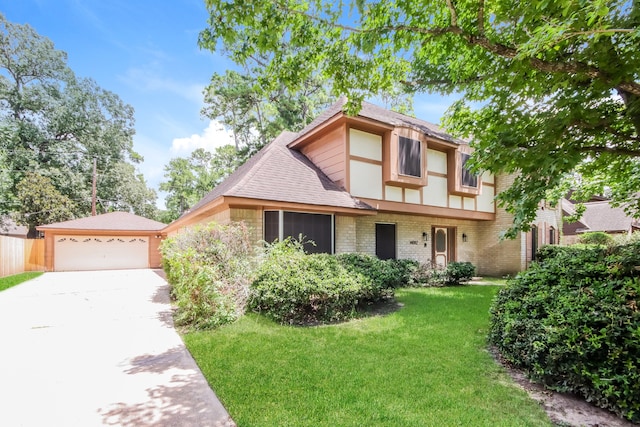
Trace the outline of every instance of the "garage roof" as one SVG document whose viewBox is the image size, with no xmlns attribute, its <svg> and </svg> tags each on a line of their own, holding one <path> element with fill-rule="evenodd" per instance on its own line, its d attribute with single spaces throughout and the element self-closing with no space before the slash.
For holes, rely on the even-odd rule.
<svg viewBox="0 0 640 427">
<path fill-rule="evenodd" d="M 114 231 L 159 231 L 166 227 L 166 224 L 126 212 L 113 212 L 109 213 L 67 221 L 38 226 L 37 230 L 45 231 L 54 229 L 59 230 Z"/>
</svg>

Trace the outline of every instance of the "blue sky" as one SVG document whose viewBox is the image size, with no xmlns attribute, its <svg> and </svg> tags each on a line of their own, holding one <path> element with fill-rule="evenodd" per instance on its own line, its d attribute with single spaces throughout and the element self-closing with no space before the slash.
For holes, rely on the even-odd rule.
<svg viewBox="0 0 640 427">
<path fill-rule="evenodd" d="M 211 148 L 231 142 L 229 134 L 217 123 L 201 117 L 200 112 L 203 105 L 202 92 L 213 73 L 234 68 L 234 64 L 219 54 L 199 49 L 197 43 L 198 33 L 206 27 L 207 14 L 203 0 L 0 0 L 0 10 L 10 22 L 31 25 L 38 33 L 51 39 L 57 48 L 68 53 L 68 64 L 78 76 L 92 78 L 103 88 L 118 94 L 123 101 L 133 106 L 136 120 L 135 150 L 146 158 L 139 168 L 151 187 L 157 189 L 163 178 L 163 168 L 171 158 L 188 156 L 193 149 L 200 147 Z M 416 116 L 436 124 L 453 99 L 437 96 L 422 96 L 416 98 L 414 104 Z M 159 192 L 159 206 L 164 207 L 163 195 Z"/>
</svg>

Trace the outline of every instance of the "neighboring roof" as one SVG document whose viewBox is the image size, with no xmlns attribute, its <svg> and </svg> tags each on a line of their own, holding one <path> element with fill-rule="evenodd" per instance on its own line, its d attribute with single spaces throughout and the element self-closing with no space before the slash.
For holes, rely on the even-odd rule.
<svg viewBox="0 0 640 427">
<path fill-rule="evenodd" d="M 0 217 L 0 235 L 16 236 L 21 237 L 28 235 L 28 227 L 26 226 L 16 224 L 13 220 L 7 217 Z"/>
<path fill-rule="evenodd" d="M 363 101 L 358 116 L 381 122 L 393 126 L 406 126 L 420 131 L 424 133 L 428 136 L 434 137 L 442 140 L 458 144 L 468 144 L 465 141 L 455 138 L 448 134 L 440 127 L 432 123 L 399 113 L 385 109 L 370 103 Z M 340 99 L 298 133 L 296 140 L 314 129 L 337 114 L 342 113 L 347 102 L 347 97 L 341 97 Z"/>
<path fill-rule="evenodd" d="M 629 231 L 632 227 L 636 227 L 640 226 L 639 222 L 626 214 L 622 207 L 614 207 L 610 205 L 609 201 L 584 202 L 585 210 L 580 222 L 586 227 L 577 231 L 582 232 L 592 231 L 615 232 L 624 232 Z M 575 213 L 572 203 L 563 198 L 562 207 L 567 214 L 571 215 Z"/>
<path fill-rule="evenodd" d="M 69 230 L 77 230 L 130 231 L 158 231 L 166 227 L 166 224 L 126 212 L 113 212 L 109 213 L 67 221 L 38 226 L 38 230 L 60 229 Z"/>
<path fill-rule="evenodd" d="M 306 157 L 298 151 L 287 148 L 287 144 L 294 140 L 296 133 L 284 132 L 273 141 L 252 157 L 225 180 L 217 186 L 187 212 L 185 216 L 218 198 L 224 196 L 256 199 L 265 201 L 286 202 L 354 209 L 373 210 L 373 208 L 353 197 L 330 179 Z"/>
</svg>

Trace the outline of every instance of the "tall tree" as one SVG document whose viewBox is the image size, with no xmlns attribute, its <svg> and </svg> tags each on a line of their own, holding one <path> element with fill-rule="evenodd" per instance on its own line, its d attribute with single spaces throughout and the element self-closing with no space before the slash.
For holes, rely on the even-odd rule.
<svg viewBox="0 0 640 427">
<path fill-rule="evenodd" d="M 196 203 L 205 195 L 221 182 L 239 166 L 241 161 L 233 144 L 217 147 L 213 153 L 200 148 L 196 150 L 187 158 L 174 158 L 164 168 L 166 181 L 160 182 L 160 190 L 167 192 L 166 203 L 167 212 L 162 220 L 169 221 L 174 220 Z"/>
<path fill-rule="evenodd" d="M 21 211 L 15 214 L 15 219 L 20 223 L 29 226 L 28 237 L 32 238 L 36 238 L 36 226 L 44 224 L 72 219 L 74 215 L 73 212 L 75 208 L 74 203 L 66 196 L 57 191 L 50 179 L 36 173 L 28 172 L 16 187 L 17 192 L 16 197 L 22 207 Z"/>
<path fill-rule="evenodd" d="M 17 191 L 17 184 L 30 172 L 36 172 L 50 179 L 57 191 L 74 201 L 74 214 L 81 217 L 91 212 L 91 187 L 94 158 L 100 174 L 108 175 L 117 185 L 98 185 L 98 199 L 114 200 L 113 193 L 117 187 L 126 198 L 120 197 L 116 203 L 98 205 L 100 210 L 123 209 L 146 215 L 155 214 L 155 194 L 138 175 L 134 165 L 143 159 L 133 149 L 134 120 L 132 107 L 126 104 L 115 94 L 101 88 L 92 79 L 78 78 L 67 65 L 65 53 L 56 49 L 50 40 L 37 34 L 30 26 L 11 23 L 0 13 L 0 128 L 4 129 L 0 144 L 0 152 L 9 159 L 10 179 L 5 204 L 0 203 L 0 209 L 5 212 L 21 208 L 11 203 Z M 130 188 L 124 188 L 127 182 Z"/>
<path fill-rule="evenodd" d="M 519 174 L 512 187 L 498 196 L 498 202 L 516 215 L 510 235 L 528 228 L 540 200 L 558 194 L 568 186 L 567 180 L 577 171 L 582 195 L 608 190 L 617 203 L 627 203 L 631 212 L 640 213 L 640 5 L 640 0 L 566 0 L 523 2 L 512 0 L 436 0 L 392 2 L 382 1 L 345 3 L 317 0 L 302 3 L 292 0 L 206 0 L 210 26 L 200 34 L 200 44 L 212 50 L 221 49 L 241 65 L 252 62 L 256 56 L 267 57 L 258 79 L 284 85 L 295 92 L 313 75 L 331 79 L 333 93 L 349 95 L 349 112 L 356 113 L 361 99 L 402 86 L 412 92 L 460 93 L 462 98 L 450 108 L 445 123 L 450 132 L 473 139 L 475 167 L 493 172 Z"/>
<path fill-rule="evenodd" d="M 170 160 L 169 164 L 164 166 L 166 181 L 160 182 L 159 189 L 168 193 L 165 199 L 166 209 L 171 213 L 164 219 L 171 221 L 177 218 L 196 202 L 195 189 L 195 177 L 191 169 L 188 158 L 175 158 Z"/>
<path fill-rule="evenodd" d="M 284 130 L 297 131 L 301 129 L 329 104 L 330 100 L 326 83 L 318 79 L 310 79 L 297 91 L 289 91 L 286 87 L 262 82 L 253 75 L 259 62 L 254 61 L 246 67 L 246 73 L 227 71 L 223 74 L 214 73 L 210 84 L 204 92 L 205 106 L 202 111 L 203 116 L 220 121 L 233 134 L 236 150 L 241 163 L 273 139 Z"/>
</svg>

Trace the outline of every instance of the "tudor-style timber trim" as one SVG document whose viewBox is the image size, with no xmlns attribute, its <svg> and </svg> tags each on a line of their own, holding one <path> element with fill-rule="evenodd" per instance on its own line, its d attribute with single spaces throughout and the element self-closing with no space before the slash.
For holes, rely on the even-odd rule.
<svg viewBox="0 0 640 427">
<path fill-rule="evenodd" d="M 385 212 L 403 214 L 411 214 L 425 216 L 445 218 L 491 221 L 495 220 L 495 213 L 474 211 L 468 210 L 434 206 L 413 204 L 409 204 L 401 202 L 397 202 L 378 200 L 374 199 L 360 198 L 361 201 L 368 204 L 376 209 L 380 212 Z"/>
<path fill-rule="evenodd" d="M 289 148 L 298 150 L 314 141 L 319 137 L 330 131 L 336 126 L 346 124 L 348 129 L 351 128 L 367 132 L 381 134 L 385 132 L 393 130 L 394 126 L 375 120 L 362 117 L 348 117 L 342 111 L 335 115 L 305 134 L 288 144 Z"/>
</svg>

